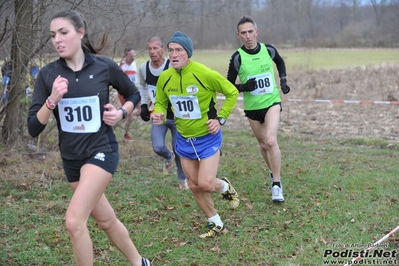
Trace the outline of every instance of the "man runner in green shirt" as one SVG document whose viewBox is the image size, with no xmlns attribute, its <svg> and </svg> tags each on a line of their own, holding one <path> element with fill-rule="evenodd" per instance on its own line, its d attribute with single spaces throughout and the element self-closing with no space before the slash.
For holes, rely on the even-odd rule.
<svg viewBox="0 0 399 266">
<path fill-rule="evenodd" d="M 222 193 L 223 198 L 229 201 L 230 208 L 235 209 L 239 204 L 239 198 L 237 193 L 227 178 L 216 178 L 220 156 L 220 150 L 222 143 L 221 127 L 226 121 L 236 104 L 238 93 L 234 85 L 217 72 L 201 64 L 190 59 L 193 51 L 193 45 L 191 39 L 181 32 L 175 32 L 167 44 L 170 62 L 172 67 L 163 71 L 160 75 L 156 86 L 155 103 L 154 111 L 152 115 L 153 123 L 159 125 L 165 123 L 168 104 L 171 103 L 176 121 L 177 135 L 175 150 L 180 157 L 183 170 L 189 182 L 189 187 L 198 205 L 208 218 L 208 232 L 201 234 L 200 238 L 214 237 L 222 232 L 225 227 L 215 207 L 210 193 Z M 218 113 L 216 106 L 217 102 L 217 92 L 223 94 L 226 98 Z"/>
<path fill-rule="evenodd" d="M 230 82 L 235 85 L 239 92 L 243 92 L 244 96 L 244 111 L 253 132 L 259 144 L 263 158 L 270 170 L 270 176 L 272 180 L 272 202 L 283 202 L 284 199 L 280 173 L 281 163 L 281 154 L 277 139 L 278 126 L 280 121 L 281 103 L 280 95 L 275 78 L 273 62 L 275 63 L 277 68 L 280 79 L 280 85 L 284 95 L 291 90 L 287 84 L 285 62 L 274 46 L 257 42 L 258 30 L 256 23 L 252 18 L 244 16 L 239 21 L 237 27 L 237 35 L 244 44 L 231 56 L 227 77 Z M 234 84 L 238 75 L 242 84 Z"/>
</svg>

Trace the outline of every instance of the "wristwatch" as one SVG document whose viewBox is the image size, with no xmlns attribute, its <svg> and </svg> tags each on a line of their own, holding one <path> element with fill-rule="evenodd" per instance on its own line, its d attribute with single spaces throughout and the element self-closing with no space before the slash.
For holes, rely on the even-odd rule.
<svg viewBox="0 0 399 266">
<path fill-rule="evenodd" d="M 121 110 L 123 114 L 122 119 L 125 119 L 127 116 L 127 111 L 122 107 L 120 107 L 116 110 Z"/>
<path fill-rule="evenodd" d="M 224 125 L 226 123 L 226 119 L 221 117 L 220 117 L 215 118 L 219 121 L 220 125 Z"/>
</svg>

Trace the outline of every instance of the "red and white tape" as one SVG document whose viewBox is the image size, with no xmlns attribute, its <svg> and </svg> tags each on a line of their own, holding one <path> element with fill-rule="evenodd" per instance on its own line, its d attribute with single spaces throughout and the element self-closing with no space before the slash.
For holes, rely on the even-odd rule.
<svg viewBox="0 0 399 266">
<path fill-rule="evenodd" d="M 395 232 L 399 230 L 399 226 L 396 227 L 396 228 L 391 231 L 382 238 L 366 249 L 362 250 L 364 251 L 359 253 L 362 254 L 367 254 L 367 252 L 377 247 L 383 242 L 387 240 L 390 236 L 394 235 Z M 362 260 L 365 257 L 361 255 L 358 255 L 360 256 L 354 258 L 350 261 L 345 264 L 344 266 L 347 266 L 357 264 L 354 262 Z M 360 264 L 362 263 L 357 263 Z M 366 257 L 367 259 L 367 256 Z"/>
<path fill-rule="evenodd" d="M 282 102 L 294 102 L 315 103 L 333 103 L 354 104 L 373 104 L 378 105 L 376 104 L 393 105 L 399 105 L 399 101 L 384 101 L 364 100 L 343 100 L 335 99 L 331 100 L 323 99 L 298 99 L 292 98 L 294 99 L 285 98 L 281 98 Z M 217 96 L 217 100 L 218 99 L 224 100 L 226 98 L 223 96 Z M 243 100 L 243 97 L 238 97 L 238 100 Z"/>
</svg>

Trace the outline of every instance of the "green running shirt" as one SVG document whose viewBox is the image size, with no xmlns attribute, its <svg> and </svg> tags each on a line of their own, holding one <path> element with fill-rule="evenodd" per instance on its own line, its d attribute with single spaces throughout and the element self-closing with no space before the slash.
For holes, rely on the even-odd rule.
<svg viewBox="0 0 399 266">
<path fill-rule="evenodd" d="M 177 130 L 185 138 L 206 136 L 208 133 L 208 125 L 205 123 L 210 119 L 214 119 L 219 116 L 227 119 L 236 105 L 238 94 L 236 87 L 232 84 L 218 72 L 209 68 L 202 64 L 191 60 L 188 65 L 180 70 L 170 68 L 162 72 L 158 80 L 156 87 L 155 113 L 162 113 L 166 114 L 167 107 L 169 102 L 172 104 L 172 108 L 174 112 Z M 217 98 L 217 93 L 222 93 L 225 97 L 223 105 L 218 113 L 216 108 Z"/>
</svg>

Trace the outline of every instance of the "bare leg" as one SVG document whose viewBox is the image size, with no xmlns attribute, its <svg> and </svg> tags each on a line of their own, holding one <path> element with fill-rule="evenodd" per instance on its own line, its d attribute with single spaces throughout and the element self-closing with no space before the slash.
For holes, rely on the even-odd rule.
<svg viewBox="0 0 399 266">
<path fill-rule="evenodd" d="M 87 225 L 88 218 L 91 213 L 101 228 L 103 228 L 112 242 L 119 248 L 123 244 L 127 246 L 120 249 L 123 254 L 127 257 L 131 264 L 137 266 L 141 265 L 141 258 L 134 246 L 133 243 L 129 244 L 129 237 L 126 229 L 116 218 L 112 208 L 103 194 L 111 179 L 111 174 L 100 168 L 94 165 L 86 164 L 81 168 L 80 182 L 71 183 L 71 188 L 75 190 L 67 210 L 66 217 L 66 226 L 72 242 L 75 261 L 78 266 L 93 266 L 93 248 Z M 117 240 L 118 236 L 122 239 Z"/>
<path fill-rule="evenodd" d="M 185 174 L 189 181 L 189 187 L 191 190 L 199 208 L 203 211 L 208 218 L 215 216 L 217 214 L 217 210 L 214 207 L 214 203 L 210 193 L 220 193 L 224 185 L 223 181 L 216 178 L 220 155 L 217 151 L 213 156 L 207 158 L 200 161 L 194 160 L 190 160 L 185 158 L 181 158 L 182 167 Z"/>
<path fill-rule="evenodd" d="M 141 265 L 141 257 L 133 243 L 130 238 L 129 233 L 125 226 L 118 220 L 113 209 L 106 198 L 104 194 L 103 194 L 100 199 L 97 203 L 91 214 L 96 221 L 100 228 L 102 228 L 107 235 L 111 242 L 122 252 L 132 265 Z"/>
<path fill-rule="evenodd" d="M 260 147 L 261 153 L 267 165 L 273 174 L 273 182 L 280 182 L 281 156 L 281 154 L 277 140 L 277 136 L 278 128 L 280 120 L 280 105 L 275 105 L 270 108 L 267 113 L 265 119 L 265 123 L 261 124 L 257 121 L 252 120 L 248 119 L 250 125 L 255 136 L 258 141 Z"/>
</svg>

